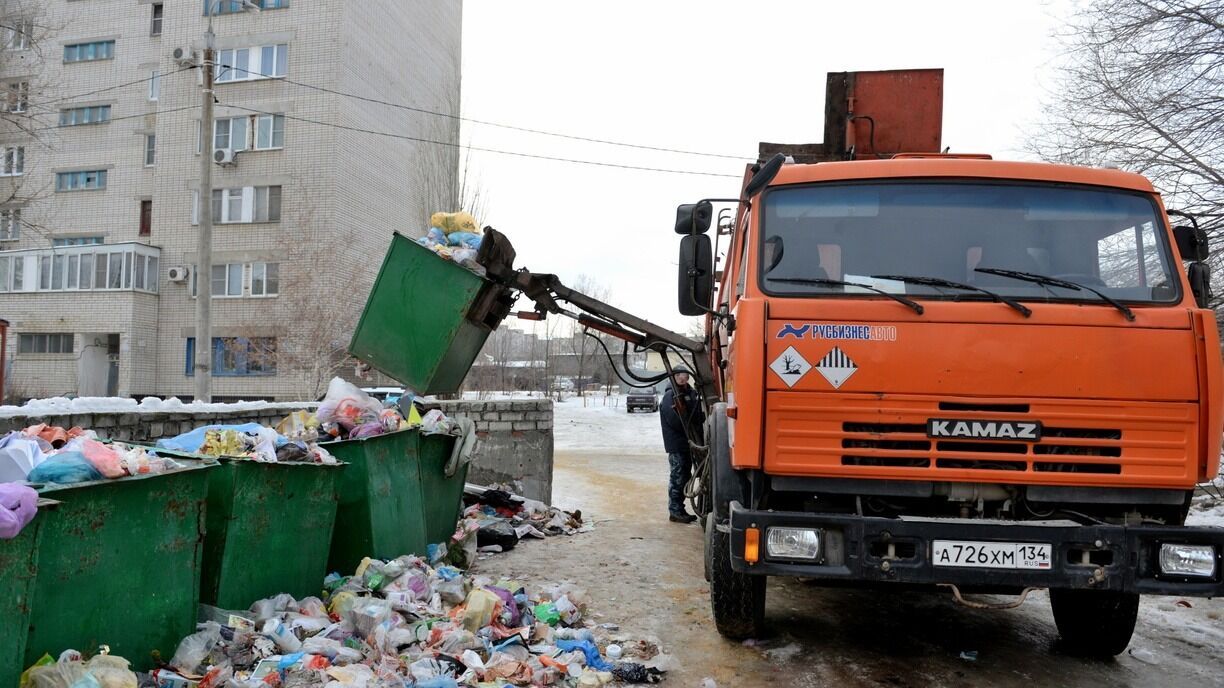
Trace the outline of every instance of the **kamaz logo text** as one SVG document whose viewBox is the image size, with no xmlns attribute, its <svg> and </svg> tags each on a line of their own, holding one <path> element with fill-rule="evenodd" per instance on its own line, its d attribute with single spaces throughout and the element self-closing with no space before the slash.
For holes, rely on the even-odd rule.
<svg viewBox="0 0 1224 688">
<path fill-rule="evenodd" d="M 876 341 L 897 341 L 897 330 L 895 326 L 877 326 L 838 324 L 793 324 L 787 323 L 782 326 L 777 335 L 778 340 L 792 337 L 796 339 L 851 340 Z"/>
<path fill-rule="evenodd" d="M 927 434 L 931 437 L 942 438 L 989 439 L 1004 440 L 1037 441 L 1041 439 L 1042 425 L 1038 422 L 977 421 L 971 420 L 932 419 L 928 421 Z"/>
</svg>

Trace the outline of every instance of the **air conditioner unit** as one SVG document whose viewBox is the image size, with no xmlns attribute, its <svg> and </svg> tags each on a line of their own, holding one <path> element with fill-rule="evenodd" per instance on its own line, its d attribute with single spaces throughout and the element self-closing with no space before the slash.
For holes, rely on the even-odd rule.
<svg viewBox="0 0 1224 688">
<path fill-rule="evenodd" d="M 236 161 L 236 156 L 238 151 L 232 149 L 226 148 L 224 149 L 216 149 L 213 153 L 213 158 L 215 163 L 222 166 L 227 166 L 234 165 Z"/>
<path fill-rule="evenodd" d="M 189 269 L 185 266 L 176 266 L 168 268 L 168 280 L 172 282 L 184 282 L 188 279 L 189 273 Z"/>
<path fill-rule="evenodd" d="M 191 64 L 195 64 L 195 54 L 193 49 L 190 45 L 181 47 L 175 48 L 172 54 L 173 58 L 179 65 L 184 66 Z"/>
</svg>

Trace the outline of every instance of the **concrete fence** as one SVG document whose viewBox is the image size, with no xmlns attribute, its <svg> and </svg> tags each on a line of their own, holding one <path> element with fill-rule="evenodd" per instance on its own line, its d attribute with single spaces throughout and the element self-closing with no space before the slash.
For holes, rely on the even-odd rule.
<svg viewBox="0 0 1224 688">
<path fill-rule="evenodd" d="M 546 502 L 551 502 L 553 462 L 553 402 L 546 400 L 511 400 L 507 401 L 442 401 L 442 409 L 448 416 L 471 418 L 476 426 L 479 440 L 469 473 L 468 481 L 482 484 L 511 483 L 524 496 Z M 295 409 L 313 409 L 314 405 L 278 404 L 274 407 L 223 412 L 154 412 L 136 411 L 105 413 L 73 413 L 0 417 L 0 434 L 41 423 L 95 430 L 101 438 L 145 443 L 187 432 L 202 425 L 255 423 L 272 426 Z"/>
</svg>

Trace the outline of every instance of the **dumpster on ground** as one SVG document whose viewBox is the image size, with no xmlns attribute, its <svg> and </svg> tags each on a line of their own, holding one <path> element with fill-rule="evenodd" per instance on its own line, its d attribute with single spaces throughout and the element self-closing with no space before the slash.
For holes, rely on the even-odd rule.
<svg viewBox="0 0 1224 688">
<path fill-rule="evenodd" d="M 466 466 L 460 467 L 452 477 L 445 477 L 443 469 L 458 438 L 447 435 L 426 435 L 412 429 L 366 438 L 329 443 L 324 445 L 336 458 L 349 464 L 340 477 L 339 502 L 329 564 L 330 571 L 353 571 L 364 557 L 390 559 L 409 553 L 425 556 L 427 544 L 445 541 L 453 533 L 460 511 Z"/>
<path fill-rule="evenodd" d="M 25 657 L 26 666 L 45 653 L 55 656 L 69 647 L 89 654 L 106 644 L 112 653 L 129 659 L 137 670 L 154 666 L 154 653 L 168 661 L 181 638 L 193 632 L 197 614 L 208 474 L 216 465 L 201 463 L 163 473 L 43 488 L 39 493 L 62 502 L 57 508 L 39 516 L 43 521 Z"/>
<path fill-rule="evenodd" d="M 156 448 L 157 453 L 180 460 L 219 462 L 219 467 L 209 473 L 206 530 L 204 541 L 200 601 L 224 609 L 245 609 L 255 601 L 286 592 L 297 598 L 318 595 L 326 572 L 337 503 L 337 482 L 344 465 L 297 462 L 260 462 L 245 458 L 211 457 Z"/>
<path fill-rule="evenodd" d="M 40 499 L 38 504 L 39 514 L 13 539 L 0 541 L 0 617 L 3 621 L 0 625 L 0 686 L 16 686 L 25 667 L 25 652 L 31 609 L 31 597 L 38 572 L 38 552 L 44 524 L 58 503 L 52 500 Z"/>
<path fill-rule="evenodd" d="M 421 394 L 450 393 L 457 391 L 488 336 L 508 313 L 514 300 L 506 289 L 457 264 L 440 257 L 430 250 L 396 232 L 349 345 L 349 353 Z"/>
</svg>

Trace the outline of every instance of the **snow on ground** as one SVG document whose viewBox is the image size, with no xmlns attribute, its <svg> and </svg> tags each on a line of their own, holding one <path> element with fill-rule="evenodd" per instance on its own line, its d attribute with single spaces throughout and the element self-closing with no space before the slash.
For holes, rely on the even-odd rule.
<svg viewBox="0 0 1224 688">
<path fill-rule="evenodd" d="M 664 454 L 658 413 L 627 413 L 623 395 L 604 396 L 571 397 L 554 405 L 554 445 L 557 451 L 578 450 L 599 450 L 630 454 Z"/>
<path fill-rule="evenodd" d="M 1208 498 L 1198 498 L 1192 505 L 1186 521 L 1186 525 L 1197 526 L 1207 526 L 1224 527 L 1224 501 Z"/>
<path fill-rule="evenodd" d="M 217 413 L 282 408 L 295 409 L 314 405 L 301 403 L 277 403 L 262 401 L 223 403 L 184 402 L 174 397 L 165 400 L 147 396 L 138 402 L 134 399 L 114 397 L 83 397 L 70 399 L 62 397 L 32 400 L 23 406 L 0 406 L 0 418 L 19 416 L 40 416 L 103 413 Z"/>
</svg>

